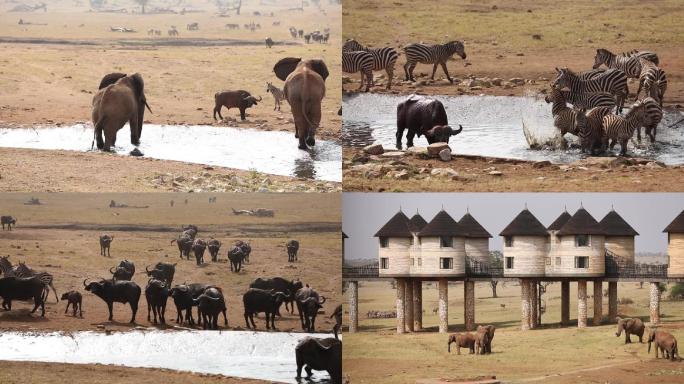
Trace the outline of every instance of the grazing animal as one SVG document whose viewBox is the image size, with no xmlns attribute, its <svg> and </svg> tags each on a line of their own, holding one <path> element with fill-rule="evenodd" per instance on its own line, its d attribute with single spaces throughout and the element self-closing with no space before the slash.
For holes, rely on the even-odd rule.
<svg viewBox="0 0 684 384">
<path fill-rule="evenodd" d="M 76 316 L 77 309 L 79 312 L 79 316 L 83 318 L 82 311 L 82 296 L 80 292 L 72 290 L 63 294 L 61 298 L 63 300 L 67 300 L 67 305 L 64 313 L 66 314 L 68 312 L 69 306 L 72 306 L 73 317 L 77 317 Z"/>
<path fill-rule="evenodd" d="M 603 118 L 608 115 L 611 115 L 614 107 L 596 107 L 586 113 L 586 121 L 584 125 L 584 129 L 579 132 L 580 141 L 582 150 L 593 155 L 603 151 Z"/>
<path fill-rule="evenodd" d="M 395 65 L 399 55 L 395 49 L 390 47 L 374 48 L 367 48 L 363 46 L 355 40 L 352 39 L 345 42 L 342 48 L 343 52 L 348 51 L 365 51 L 372 55 L 373 59 L 373 66 L 372 70 L 376 71 L 381 70 L 385 70 L 388 78 L 386 88 L 391 90 L 391 85 L 394 74 Z"/>
<path fill-rule="evenodd" d="M 273 96 L 275 102 L 274 109 L 280 111 L 281 103 L 281 101 L 285 99 L 285 96 L 282 90 L 275 86 L 270 82 L 267 82 L 267 86 L 266 90 L 267 94 L 269 91 Z"/>
<path fill-rule="evenodd" d="M 617 326 L 616 337 L 619 337 L 624 330 L 625 336 L 625 344 L 631 343 L 630 335 L 635 335 L 639 337 L 639 343 L 643 342 L 642 338 L 644 333 L 645 327 L 641 319 L 637 318 L 624 318 L 624 319 L 617 317 Z"/>
<path fill-rule="evenodd" d="M 295 294 L 299 289 L 303 288 L 303 284 L 299 279 L 293 280 L 289 280 L 279 277 L 273 278 L 257 278 L 250 284 L 249 288 L 256 288 L 266 290 L 273 290 L 286 293 L 286 297 L 284 300 L 286 312 L 288 309 L 288 303 L 290 306 L 289 312 L 294 314 L 294 306 Z"/>
<path fill-rule="evenodd" d="M 22 278 L 27 277 L 35 277 L 39 279 L 43 284 L 46 290 L 52 289 L 55 295 L 56 302 L 60 302 L 57 293 L 57 292 L 53 284 L 53 275 L 47 272 L 40 272 L 36 271 L 29 267 L 23 262 L 19 262 L 18 266 L 13 269 L 14 273 L 14 276 Z"/>
<path fill-rule="evenodd" d="M 173 27 L 169 29 L 167 33 L 168 33 L 168 36 L 173 36 L 178 37 L 179 35 L 179 31 L 174 27 Z"/>
<path fill-rule="evenodd" d="M 109 312 L 109 321 L 113 321 L 113 302 L 126 303 L 130 305 L 132 312 L 130 323 L 135 323 L 135 317 L 137 312 L 139 300 L 141 293 L 141 289 L 134 281 L 118 281 L 101 279 L 99 282 L 91 282 L 87 284 L 88 279 L 84 279 L 83 284 L 86 290 L 94 294 L 103 300 L 107 305 Z"/>
<path fill-rule="evenodd" d="M 560 92 L 565 100 L 572 105 L 574 109 L 586 110 L 598 107 L 608 107 L 615 108 L 616 105 L 615 98 L 612 94 L 603 92 L 597 93 L 573 93 L 567 90 L 561 90 Z"/>
<path fill-rule="evenodd" d="M 250 320 L 251 322 L 251 328 L 257 329 L 254 320 L 254 315 L 263 312 L 265 313 L 266 329 L 276 329 L 274 321 L 275 317 L 279 312 L 280 307 L 287 296 L 285 293 L 273 290 L 264 290 L 255 288 L 251 288 L 243 295 L 244 315 L 247 328 L 250 328 Z"/>
<path fill-rule="evenodd" d="M 246 109 L 250 108 L 258 104 L 262 100 L 261 96 L 257 99 L 248 92 L 244 90 L 230 91 L 226 90 L 215 93 L 215 105 L 213 115 L 215 120 L 217 114 L 222 121 L 221 108 L 225 106 L 228 110 L 232 108 L 238 108 L 240 112 L 240 116 L 243 121 L 246 119 L 245 115 Z"/>
<path fill-rule="evenodd" d="M 410 95 L 407 99 L 399 103 L 397 107 L 397 121 L 396 144 L 397 149 L 402 149 L 401 143 L 404 130 L 408 128 L 407 139 L 407 147 L 413 147 L 413 139 L 415 135 L 419 136 L 424 135 L 429 143 L 443 142 L 448 143 L 451 136 L 459 134 L 463 130 L 460 124 L 458 130 L 453 130 L 448 124 L 447 114 L 441 101 L 426 96 Z"/>
<path fill-rule="evenodd" d="M 268 48 L 270 48 L 274 45 L 274 41 L 269 37 L 268 36 L 265 40 L 265 43 Z"/>
<path fill-rule="evenodd" d="M 302 329 L 308 332 L 315 332 L 315 321 L 318 311 L 326 301 L 325 297 L 320 295 L 313 289 L 307 285 L 296 292 L 295 299 L 302 326 Z"/>
<path fill-rule="evenodd" d="M 217 287 L 207 287 L 201 295 L 194 299 L 194 303 L 198 306 L 198 319 L 201 318 L 204 329 L 218 329 L 218 317 L 219 313 L 222 313 L 224 318 L 224 325 L 227 326 L 226 305 L 224 296 L 221 289 Z"/>
<path fill-rule="evenodd" d="M 189 236 L 184 234 L 177 239 L 173 239 L 171 242 L 172 245 L 176 241 L 179 251 L 179 255 L 182 260 L 184 255 L 188 261 L 189 259 L 189 254 L 192 248 L 194 240 Z"/>
<path fill-rule="evenodd" d="M 373 57 L 370 53 L 363 51 L 342 51 L 342 71 L 348 73 L 354 73 L 359 72 L 361 75 L 360 85 L 358 90 L 362 89 L 364 85 L 364 77 L 366 86 L 365 90 L 367 93 L 372 85 L 373 87 Z"/>
<path fill-rule="evenodd" d="M 175 273 L 175 269 L 176 263 L 173 264 L 167 263 L 158 262 L 153 270 L 149 270 L 149 266 L 146 266 L 146 274 L 150 277 L 159 280 L 163 281 L 168 285 L 166 286 L 171 286 Z"/>
<path fill-rule="evenodd" d="M 111 257 L 110 252 L 110 248 L 112 240 L 113 242 L 114 237 L 107 234 L 106 234 L 99 236 L 99 240 L 101 249 L 101 256 L 106 256 Z"/>
<path fill-rule="evenodd" d="M 552 103 L 552 114 L 554 118 L 554 125 L 560 132 L 563 137 L 566 133 L 570 133 L 576 136 L 585 129 L 586 118 L 583 112 L 567 107 L 566 101 L 558 88 L 552 88 L 545 98 L 546 103 Z"/>
<path fill-rule="evenodd" d="M 211 238 L 207 243 L 207 247 L 211 256 L 211 260 L 214 262 L 218 262 L 218 256 L 221 245 L 221 241 Z"/>
<path fill-rule="evenodd" d="M 150 312 L 152 312 L 154 320 L 153 321 L 156 325 L 158 316 L 160 324 L 165 324 L 165 313 L 166 305 L 169 294 L 169 290 L 168 286 L 164 281 L 158 280 L 153 278 L 149 280 L 145 289 L 145 293 L 148 309 L 147 321 L 150 322 Z"/>
<path fill-rule="evenodd" d="M 92 102 L 92 119 L 94 127 L 94 136 L 98 149 L 108 151 L 116 142 L 117 132 L 128 122 L 130 127 L 131 143 L 136 146 L 140 145 L 141 131 L 142 133 L 145 106 L 151 113 L 144 91 L 144 82 L 142 76 L 138 73 L 128 76 L 122 73 L 112 73 L 105 76 L 101 81 L 98 92 L 94 96 Z M 104 142 L 102 137 L 104 132 Z"/>
<path fill-rule="evenodd" d="M 315 136 L 321 120 L 321 103 L 326 91 L 325 82 L 329 73 L 324 61 L 320 59 L 313 59 L 303 60 L 299 58 L 287 57 L 277 62 L 273 69 L 277 77 L 285 82 L 283 92 L 290 106 L 295 126 L 295 136 L 299 141 L 298 149 L 306 149 L 315 145 Z"/>
<path fill-rule="evenodd" d="M 0 295 L 3 299 L 3 307 L 7 310 L 11 310 L 12 300 L 26 300 L 33 299 L 34 303 L 34 307 L 30 313 L 35 313 L 39 306 L 41 309 L 41 317 L 45 316 L 45 300 L 46 294 L 44 293 L 45 287 L 42 281 L 35 277 L 19 277 L 12 276 L 0 278 Z"/>
<path fill-rule="evenodd" d="M 190 31 L 195 30 L 199 30 L 199 24 L 197 23 L 198 22 L 188 23 L 186 29 Z"/>
<path fill-rule="evenodd" d="M 299 243 L 298 241 L 293 239 L 294 240 L 290 240 L 286 243 L 286 247 L 288 255 L 288 262 L 293 262 L 297 261 L 297 254 L 299 247 Z"/>
<path fill-rule="evenodd" d="M 616 103 L 618 108 L 618 112 L 620 112 L 626 99 L 628 94 L 627 85 L 627 75 L 619 69 L 609 69 L 602 73 L 595 75 L 589 79 L 584 80 L 568 68 L 555 69 L 558 74 L 553 83 L 554 87 L 568 87 L 571 93 L 589 93 L 606 92 L 612 94 L 616 97 Z"/>
<path fill-rule="evenodd" d="M 431 45 L 427 45 L 419 43 L 409 44 L 403 48 L 406 56 L 406 62 L 404 66 L 406 81 L 414 81 L 413 72 L 418 63 L 433 64 L 433 69 L 431 79 L 434 80 L 434 76 L 438 65 L 440 65 L 450 83 L 453 83 L 453 79 L 449 75 L 447 68 L 446 63 L 454 54 L 458 54 L 464 61 L 467 57 L 464 48 L 463 42 L 459 41 L 451 41 L 444 44 Z"/>
<path fill-rule="evenodd" d="M 196 284 L 185 284 L 177 285 L 169 290 L 169 296 L 173 298 L 177 312 L 176 323 L 182 323 L 184 319 L 187 324 L 191 325 L 195 324 L 192 314 L 192 307 L 198 305 L 193 301 L 196 299 L 210 286 L 205 284 L 194 283 Z M 201 325 L 201 317 L 198 316 L 198 321 Z M 183 316 L 183 311 L 185 311 L 185 316 Z"/>
<path fill-rule="evenodd" d="M 330 316 L 331 320 L 334 316 L 335 320 L 335 324 L 333 328 L 333 331 L 336 339 L 338 338 L 338 334 L 341 330 L 342 324 L 342 319 L 343 313 L 342 308 L 342 304 L 339 304 Z"/>
<path fill-rule="evenodd" d="M 676 357 L 680 357 L 678 352 L 677 341 L 673 335 L 667 332 L 654 329 L 650 329 L 648 336 L 648 352 L 650 355 L 651 343 L 655 343 L 655 355 L 657 360 L 659 350 L 664 358 L 674 361 Z"/>
<path fill-rule="evenodd" d="M 243 249 L 237 245 L 233 245 L 229 250 L 227 256 L 228 256 L 231 272 L 235 272 L 238 273 L 242 267 L 242 263 L 243 263 L 245 256 Z"/>
<path fill-rule="evenodd" d="M 611 141 L 610 146 L 611 150 L 618 141 L 621 147 L 620 153 L 621 157 L 626 155 L 628 141 L 633 137 L 635 129 L 639 128 L 644 124 L 645 106 L 642 102 L 637 102 L 632 107 L 625 117 L 611 114 L 603 117 L 603 131 L 604 129 L 603 146 L 604 149 L 608 147 L 608 141 Z"/>
<path fill-rule="evenodd" d="M 304 367 L 308 377 L 312 376 L 313 370 L 322 371 L 327 371 L 331 379 L 332 384 L 342 384 L 342 342 L 335 338 L 325 338 L 325 339 L 310 337 L 306 337 L 299 341 L 295 349 L 297 369 L 297 380 L 301 379 L 301 372 Z"/>
<path fill-rule="evenodd" d="M 667 88 L 667 80 L 665 71 L 660 68 L 653 63 L 645 59 L 640 59 L 641 65 L 641 71 L 639 77 L 640 84 L 637 93 L 637 99 L 643 89 L 646 95 L 652 97 L 658 101 L 661 108 L 662 106 L 664 95 Z"/>
<path fill-rule="evenodd" d="M 207 247 L 207 243 L 203 240 L 198 238 L 194 240 L 192 247 L 192 249 L 196 259 L 196 264 L 199 265 L 203 264 L 204 262 L 203 256 Z"/>
<path fill-rule="evenodd" d="M 657 101 L 657 100 L 651 97 L 647 97 L 640 100 L 645 109 L 643 125 L 645 129 L 645 134 L 649 136 L 650 142 L 654 143 L 656 139 L 656 133 L 657 127 L 663 117 L 663 113 L 661 105 Z M 641 142 L 641 127 L 637 127 L 637 137 L 639 142 Z"/>
<path fill-rule="evenodd" d="M 461 333 L 451 334 L 448 339 L 448 351 L 450 354 L 450 347 L 452 343 L 456 343 L 457 350 L 457 354 L 460 355 L 460 348 L 469 348 L 469 354 L 475 354 L 475 337 L 471 332 Z"/>
<path fill-rule="evenodd" d="M 11 216 L 1 216 L 0 218 L 0 222 L 2 225 L 3 232 L 5 229 L 6 224 L 8 229 L 10 232 L 12 229 L 12 225 L 16 226 L 16 224 L 17 220 Z"/>
<path fill-rule="evenodd" d="M 122 260 L 117 267 L 110 268 L 110 273 L 112 273 L 112 279 L 117 280 L 123 280 L 130 281 L 135 273 L 135 266 L 133 262 L 126 260 Z"/>
</svg>

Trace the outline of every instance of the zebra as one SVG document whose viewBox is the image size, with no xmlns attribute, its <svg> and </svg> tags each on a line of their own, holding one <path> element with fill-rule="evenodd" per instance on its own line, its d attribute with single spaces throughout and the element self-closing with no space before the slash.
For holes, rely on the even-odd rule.
<svg viewBox="0 0 684 384">
<path fill-rule="evenodd" d="M 372 71 L 373 67 L 373 57 L 370 53 L 363 51 L 354 51 L 350 52 L 342 52 L 342 71 L 348 73 L 361 72 L 361 83 L 358 90 L 362 90 L 364 83 L 364 75 L 366 79 L 366 92 L 368 92 L 373 83 L 373 75 Z"/>
<path fill-rule="evenodd" d="M 390 47 L 372 48 L 367 48 L 363 46 L 355 40 L 352 39 L 345 42 L 342 48 L 343 52 L 360 51 L 365 51 L 369 53 L 373 56 L 373 70 L 377 71 L 382 70 L 386 71 L 388 78 L 386 89 L 391 89 L 391 85 L 393 78 L 395 65 L 399 55 L 395 49 Z"/>
<path fill-rule="evenodd" d="M 607 92 L 615 95 L 618 112 L 621 112 L 627 95 L 627 77 L 625 73 L 618 69 L 610 69 L 587 80 L 583 80 L 568 68 L 555 69 L 558 74 L 552 85 L 562 88 L 567 86 L 571 93 L 590 93 Z"/>
<path fill-rule="evenodd" d="M 646 97 L 640 100 L 644 105 L 645 108 L 643 126 L 645 129 L 645 133 L 649 138 L 651 143 L 655 143 L 656 131 L 657 127 L 663 117 L 662 107 L 657 101 L 657 100 L 651 97 Z M 641 142 L 641 125 L 637 129 L 637 139 L 640 144 Z"/>
<path fill-rule="evenodd" d="M 603 106 L 591 109 L 590 111 L 586 113 L 586 124 L 584 125 L 584 129 L 579 132 L 580 141 L 582 150 L 592 155 L 595 155 L 597 151 L 601 153 L 603 149 L 602 145 L 603 139 L 603 127 L 602 125 L 603 117 L 612 113 L 614 106 Z"/>
<path fill-rule="evenodd" d="M 408 45 L 403 48 L 406 56 L 406 62 L 404 65 L 404 69 L 406 77 L 405 81 L 414 81 L 413 72 L 418 63 L 433 64 L 433 70 L 431 78 L 433 81 L 438 64 L 441 66 L 450 83 L 453 83 L 453 79 L 449 76 L 446 64 L 446 61 L 451 58 L 454 54 L 458 54 L 462 59 L 466 60 L 466 54 L 464 48 L 463 42 L 459 41 L 450 41 L 445 44 L 427 45 L 420 43 L 415 43 Z"/>
<path fill-rule="evenodd" d="M 621 145 L 620 156 L 626 155 L 627 143 L 633 137 L 635 129 L 643 125 L 644 121 L 644 117 L 645 105 L 638 100 L 624 117 L 612 114 L 604 116 L 602 121 L 604 137 L 603 138 L 603 149 L 607 148 L 609 139 L 611 141 L 610 147 L 612 150 L 614 146 L 618 141 Z"/>
<path fill-rule="evenodd" d="M 646 91 L 646 95 L 658 100 L 661 108 L 662 106 L 664 95 L 667 88 L 667 79 L 664 71 L 651 62 L 645 59 L 640 59 L 642 66 L 642 70 L 639 78 L 640 84 L 637 93 L 637 97 L 638 99 L 642 89 Z"/>
<path fill-rule="evenodd" d="M 597 93 L 573 93 L 567 90 L 560 90 L 565 100 L 577 109 L 587 110 L 598 107 L 610 107 L 615 108 L 616 105 L 615 98 L 612 94 L 603 92 Z"/>
<path fill-rule="evenodd" d="M 270 92 L 273 95 L 275 102 L 274 110 L 276 110 L 280 111 L 281 103 L 282 100 L 287 100 L 282 90 L 268 82 L 267 81 L 267 85 L 266 92 Z"/>
<path fill-rule="evenodd" d="M 578 137 L 580 132 L 584 130 L 586 119 L 583 112 L 567 107 L 565 99 L 559 89 L 552 88 L 550 93 L 545 98 L 546 103 L 552 103 L 552 114 L 554 118 L 554 126 L 559 129 L 562 137 L 568 132 Z"/>
<path fill-rule="evenodd" d="M 656 53 L 648 51 L 631 50 L 633 51 L 624 52 L 620 54 L 621 56 L 630 57 L 636 57 L 650 61 L 656 65 L 659 65 L 659 59 Z"/>
<path fill-rule="evenodd" d="M 641 65 L 639 57 L 635 56 L 616 55 L 606 49 L 597 49 L 595 57 L 595 62 L 592 69 L 598 69 L 603 63 L 609 68 L 622 70 L 626 74 L 628 78 L 639 78 L 641 71 Z"/>
<path fill-rule="evenodd" d="M 12 266 L 11 262 L 9 260 L 9 255 L 7 256 L 0 256 L 0 271 L 4 276 L 5 277 L 16 277 L 16 266 Z"/>
<path fill-rule="evenodd" d="M 274 41 L 270 38 L 272 37 L 268 37 L 265 39 L 265 43 L 268 48 L 270 48 L 274 45 Z"/>
</svg>

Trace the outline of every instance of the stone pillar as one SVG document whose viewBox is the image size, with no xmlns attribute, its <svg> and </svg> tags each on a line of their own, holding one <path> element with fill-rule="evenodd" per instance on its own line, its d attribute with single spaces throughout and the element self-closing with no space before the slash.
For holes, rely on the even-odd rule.
<svg viewBox="0 0 684 384">
<path fill-rule="evenodd" d="M 578 328 L 586 328 L 587 324 L 587 284 L 586 280 L 579 280 L 578 283 Z"/>
<path fill-rule="evenodd" d="M 439 333 L 448 333 L 448 279 L 441 279 L 438 281 L 439 297 L 438 307 L 439 323 Z"/>
<path fill-rule="evenodd" d="M 396 278 L 396 283 L 397 297 L 396 301 L 397 321 L 397 333 L 401 334 L 405 333 L 405 313 L 404 315 L 405 306 L 404 302 L 405 298 L 405 279 L 401 278 Z"/>
<path fill-rule="evenodd" d="M 465 327 L 467 331 L 473 331 L 475 328 L 475 281 L 464 281 L 464 309 Z"/>
<path fill-rule="evenodd" d="M 609 322 L 615 322 L 618 315 L 618 282 L 608 282 L 608 290 L 609 312 Z"/>
<path fill-rule="evenodd" d="M 529 330 L 530 326 L 530 316 L 531 312 L 530 303 L 530 295 L 529 282 L 526 280 L 520 280 L 521 292 L 521 331 Z"/>
<path fill-rule="evenodd" d="M 650 321 L 652 325 L 658 325 L 660 322 L 660 298 L 661 294 L 657 282 L 650 282 Z"/>
<path fill-rule="evenodd" d="M 530 324 L 530 328 L 533 329 L 537 327 L 538 323 L 538 286 L 537 282 L 533 280 L 529 282 L 531 295 L 530 296 L 531 301 L 530 308 L 531 306 Z"/>
<path fill-rule="evenodd" d="M 353 333 L 357 332 L 358 328 L 358 281 L 350 281 L 348 286 L 349 294 L 349 332 Z"/>
<path fill-rule="evenodd" d="M 406 329 L 410 332 L 414 332 L 414 320 L 413 297 L 413 282 L 411 278 L 406 279 L 405 292 L 405 325 Z"/>
<path fill-rule="evenodd" d="M 413 282 L 413 307 L 414 313 L 413 317 L 414 321 L 414 331 L 418 331 L 422 330 L 422 310 L 423 312 L 422 303 L 422 281 L 418 279 L 414 279 Z"/>
<path fill-rule="evenodd" d="M 569 324 L 570 310 L 570 282 L 566 281 L 562 281 L 561 284 L 561 326 L 566 326 Z"/>
<path fill-rule="evenodd" d="M 592 323 L 595 326 L 601 325 L 603 314 L 603 303 L 602 299 L 603 295 L 602 286 L 603 280 L 595 280 L 593 283 L 593 307 L 594 313 Z"/>
</svg>

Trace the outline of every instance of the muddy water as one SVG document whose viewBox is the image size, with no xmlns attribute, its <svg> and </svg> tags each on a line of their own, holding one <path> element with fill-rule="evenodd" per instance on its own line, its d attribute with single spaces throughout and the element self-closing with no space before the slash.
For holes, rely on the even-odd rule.
<svg viewBox="0 0 684 384">
<path fill-rule="evenodd" d="M 79 332 L 70 334 L 52 333 L 26 333 L 6 332 L 0 333 L 0 360 L 49 362 L 81 364 L 110 364 L 131 367 L 161 368 L 257 379 L 296 384 L 296 365 L 294 351 L 297 342 L 308 335 L 299 333 L 279 333 L 232 331 L 228 332 L 202 331 L 165 332 L 159 331 L 133 331 L 109 334 L 95 332 Z M 325 371 L 314 371 L 313 383 L 329 383 L 329 377 Z M 314 337 L 329 338 L 329 334 L 313 334 Z"/>
<path fill-rule="evenodd" d="M 439 97 L 445 106 L 452 128 L 460 124 L 464 127 L 462 134 L 452 137 L 450 144 L 455 153 L 462 154 L 535 160 L 548 160 L 558 163 L 572 162 L 584 156 L 577 147 L 566 150 L 545 149 L 541 150 L 530 150 L 523 131 L 523 123 L 539 142 L 543 142 L 557 135 L 557 131 L 554 127 L 550 104 L 546 103 L 542 97 L 478 96 L 458 96 L 456 97 Z M 396 140 L 396 105 L 407 96 L 360 94 L 344 99 L 343 115 L 344 121 L 342 139 L 343 146 L 361 147 L 379 141 L 386 147 L 394 148 Z M 684 164 L 684 123 L 672 128 L 666 127 L 681 118 L 681 113 L 669 109 L 658 127 L 656 145 L 647 146 L 647 138 L 642 146 L 636 147 L 634 142 L 629 144 L 628 155 L 655 159 L 668 164 Z M 426 146 L 428 141 L 422 136 L 413 140 L 416 146 Z M 565 139 L 576 144 L 576 138 L 568 134 Z M 402 142 L 406 145 L 406 130 Z M 614 155 L 620 150 L 617 144 Z"/>
<path fill-rule="evenodd" d="M 272 174 L 341 182 L 341 148 L 336 142 L 317 140 L 315 148 L 308 151 L 299 150 L 293 133 L 283 132 L 208 126 L 180 126 L 147 124 L 143 126 L 142 143 L 139 148 L 147 157 L 166 160 L 172 160 L 250 170 Z M 23 129 L 12 129 L 0 128 L 0 147 L 8 147 L 86 151 L 90 150 L 93 137 L 93 129 L 91 124 L 78 124 L 73 126 L 57 127 L 42 127 Z M 113 150 L 125 156 L 134 148 L 130 143 L 130 129 L 126 126 L 117 134 L 117 145 Z"/>
</svg>

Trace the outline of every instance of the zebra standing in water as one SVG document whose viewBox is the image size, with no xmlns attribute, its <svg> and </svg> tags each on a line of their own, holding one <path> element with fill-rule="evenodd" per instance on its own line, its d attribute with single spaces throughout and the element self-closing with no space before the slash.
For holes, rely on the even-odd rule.
<svg viewBox="0 0 684 384">
<path fill-rule="evenodd" d="M 364 83 L 364 76 L 366 79 L 366 92 L 368 92 L 373 83 L 373 57 L 370 53 L 363 51 L 358 51 L 346 52 L 342 51 L 342 71 L 348 73 L 361 72 L 361 83 L 358 90 L 362 90 Z"/>
<path fill-rule="evenodd" d="M 610 107 L 615 108 L 616 105 L 615 98 L 612 94 L 603 92 L 599 93 L 579 93 L 575 94 L 570 91 L 564 90 L 560 90 L 561 93 L 566 101 L 571 104 L 575 108 L 585 110 L 587 110 L 598 107 Z"/>
<path fill-rule="evenodd" d="M 656 131 L 658 125 L 663 117 L 662 107 L 657 101 L 657 100 L 651 97 L 645 97 L 639 101 L 643 104 L 645 109 L 644 116 L 643 126 L 645 129 L 645 133 L 649 138 L 651 143 L 655 143 Z M 641 125 L 637 129 L 637 139 L 640 144 L 641 142 Z"/>
<path fill-rule="evenodd" d="M 606 107 L 605 106 L 591 109 L 586 115 L 586 123 L 583 130 L 579 132 L 580 141 L 582 150 L 592 155 L 603 152 L 603 118 L 607 115 L 612 114 L 614 106 Z"/>
<path fill-rule="evenodd" d="M 601 74 L 596 75 L 588 80 L 583 80 L 568 68 L 555 69 L 558 74 L 553 84 L 554 87 L 568 87 L 573 94 L 607 92 L 616 96 L 618 111 L 620 113 L 627 95 L 626 91 L 627 87 L 627 77 L 625 73 L 617 69 L 610 69 Z"/>
<path fill-rule="evenodd" d="M 627 145 L 628 141 L 633 137 L 635 130 L 643 125 L 644 119 L 645 105 L 637 100 L 625 117 L 612 114 L 607 115 L 603 117 L 603 129 L 604 133 L 603 142 L 603 148 L 607 148 L 609 139 L 611 141 L 610 147 L 612 150 L 614 146 L 618 141 L 621 145 L 620 156 L 626 155 Z"/>
<path fill-rule="evenodd" d="M 345 42 L 342 48 L 343 52 L 360 51 L 364 51 L 370 53 L 373 57 L 373 70 L 377 71 L 382 70 L 386 71 L 388 78 L 386 88 L 391 90 L 391 85 L 393 78 L 395 65 L 399 55 L 395 49 L 390 47 L 372 48 L 367 48 L 363 46 L 355 40 L 352 39 Z"/>
<path fill-rule="evenodd" d="M 552 114 L 554 118 L 554 126 L 559 129 L 561 136 L 563 136 L 567 133 L 570 133 L 576 136 L 579 136 L 580 132 L 584 130 L 586 119 L 583 112 L 567 107 L 565 99 L 559 89 L 552 88 L 550 93 L 545 98 L 546 103 L 552 103 Z"/>
<path fill-rule="evenodd" d="M 418 63 L 433 64 L 433 70 L 431 78 L 433 81 L 438 64 L 441 66 L 448 80 L 453 84 L 453 80 L 449 75 L 446 64 L 447 60 L 451 58 L 454 54 L 458 54 L 462 59 L 466 60 L 466 54 L 464 48 L 463 42 L 459 41 L 450 41 L 445 44 L 427 45 L 420 43 L 416 43 L 408 45 L 403 48 L 406 56 L 406 62 L 404 66 L 406 81 L 414 81 L 413 72 Z"/>
<path fill-rule="evenodd" d="M 269 91 L 273 96 L 275 101 L 274 110 L 276 110 L 280 111 L 281 103 L 282 100 L 286 100 L 285 96 L 282 90 L 275 86 L 270 82 L 267 82 L 267 86 L 266 90 L 267 94 Z"/>
<path fill-rule="evenodd" d="M 665 72 L 651 61 L 643 59 L 640 59 L 642 69 L 639 78 L 640 84 L 637 93 L 637 100 L 639 97 L 642 89 L 645 90 L 645 94 L 657 100 L 662 109 L 662 106 L 664 95 L 667 88 L 667 80 Z"/>
</svg>

